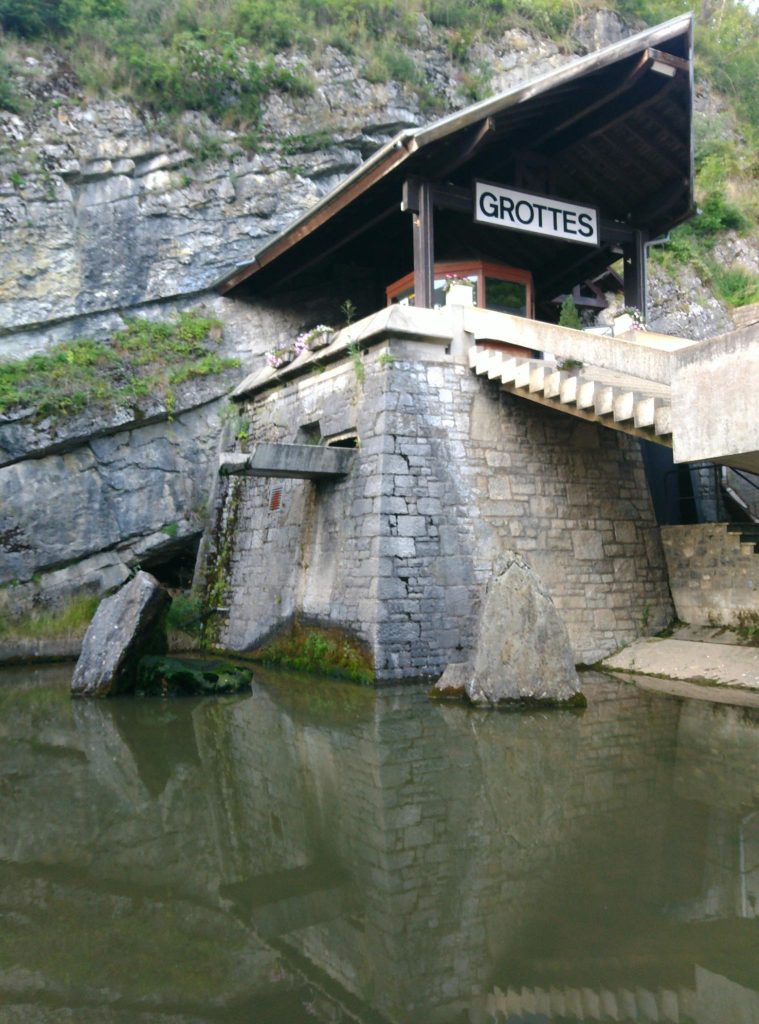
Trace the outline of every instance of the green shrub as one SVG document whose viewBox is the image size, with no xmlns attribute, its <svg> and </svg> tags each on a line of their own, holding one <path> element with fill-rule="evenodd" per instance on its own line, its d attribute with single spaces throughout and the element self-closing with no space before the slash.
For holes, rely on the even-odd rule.
<svg viewBox="0 0 759 1024">
<path fill-rule="evenodd" d="M 384 82 L 390 80 L 411 85 L 416 83 L 420 77 L 417 67 L 412 58 L 394 43 L 389 42 L 381 45 L 375 52 L 367 65 L 366 76 L 369 81 L 376 82 Z"/>
<path fill-rule="evenodd" d="M 558 323 L 564 327 L 580 330 L 582 329 L 582 322 L 572 295 L 568 294 L 562 303 Z"/>
<path fill-rule="evenodd" d="M 4 110 L 13 113 L 19 113 L 21 105 L 21 103 L 12 79 L 12 68 L 9 62 L 0 53 L 0 110 Z"/>
<path fill-rule="evenodd" d="M 180 631 L 193 636 L 199 636 L 202 630 L 202 626 L 206 613 L 206 608 L 200 595 L 194 592 L 176 594 L 173 599 L 168 611 L 166 621 L 167 630 L 174 631 Z"/>
<path fill-rule="evenodd" d="M 731 307 L 736 307 L 753 303 L 759 302 L 759 276 L 751 273 L 739 267 L 723 268 L 715 265 L 711 278 L 711 283 L 718 297 Z"/>
</svg>

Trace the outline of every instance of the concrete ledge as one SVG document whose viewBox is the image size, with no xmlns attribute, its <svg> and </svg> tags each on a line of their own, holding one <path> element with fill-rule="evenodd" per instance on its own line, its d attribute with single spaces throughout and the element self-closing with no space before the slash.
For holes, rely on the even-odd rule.
<svg viewBox="0 0 759 1024">
<path fill-rule="evenodd" d="M 336 332 L 328 345 L 314 352 L 305 351 L 288 364 L 279 368 L 265 366 L 246 377 L 232 393 L 231 398 L 240 400 L 321 368 L 327 364 L 346 357 L 354 347 L 362 350 L 379 343 L 390 337 L 449 345 L 454 337 L 454 321 L 450 308 L 435 310 L 407 306 L 391 305 Z"/>
<path fill-rule="evenodd" d="M 731 706 L 759 708 L 759 692 L 735 689 L 727 686 L 705 685 L 674 679 L 665 679 L 634 673 L 614 674 L 620 681 L 632 683 L 643 690 L 662 695 L 703 701 Z"/>
<path fill-rule="evenodd" d="M 696 642 L 671 638 L 647 638 L 638 640 L 603 662 L 604 667 L 647 675 L 653 675 L 697 683 L 710 683 L 759 691 L 759 648 L 721 644 Z"/>
<path fill-rule="evenodd" d="M 350 449 L 317 445 L 266 443 L 258 443 L 250 454 L 238 453 L 225 453 L 220 456 L 219 474 L 224 475 L 237 475 L 294 479 L 324 479 L 345 476 L 350 471 L 356 452 Z"/>
</svg>

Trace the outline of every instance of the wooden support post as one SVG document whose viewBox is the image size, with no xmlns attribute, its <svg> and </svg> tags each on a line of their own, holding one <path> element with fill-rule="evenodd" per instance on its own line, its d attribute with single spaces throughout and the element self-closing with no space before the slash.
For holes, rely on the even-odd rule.
<svg viewBox="0 0 759 1024">
<path fill-rule="evenodd" d="M 646 247 L 647 233 L 635 228 L 631 242 L 623 244 L 624 286 L 624 296 L 626 306 L 634 307 L 640 311 L 645 322 L 647 315 L 647 258 Z"/>
<path fill-rule="evenodd" d="M 418 201 L 417 208 L 413 213 L 413 243 L 415 302 L 416 307 L 433 308 L 434 276 L 433 210 L 432 189 L 430 183 L 423 181 L 418 183 Z"/>
</svg>

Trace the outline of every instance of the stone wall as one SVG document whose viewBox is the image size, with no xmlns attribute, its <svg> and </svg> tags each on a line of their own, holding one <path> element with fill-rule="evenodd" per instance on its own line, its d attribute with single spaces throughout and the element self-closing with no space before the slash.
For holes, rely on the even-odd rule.
<svg viewBox="0 0 759 1024">
<path fill-rule="evenodd" d="M 266 351 L 294 338 L 299 331 L 324 318 L 329 295 L 293 294 L 285 308 L 265 303 L 249 304 L 206 293 L 168 302 L 66 319 L 47 330 L 19 331 L 12 339 L 21 350 L 43 347 L 44 338 L 60 341 L 86 336 L 105 340 L 124 325 L 130 315 L 165 321 L 180 310 L 195 309 L 224 323 L 218 354 L 238 359 L 241 366 L 210 377 L 196 378 L 173 389 L 173 406 L 149 395 L 138 406 L 84 411 L 80 416 L 39 420 L 32 408 L 12 411 L 0 420 L 0 611 L 22 612 L 40 604 L 57 604 L 84 589 L 97 595 L 126 580 L 133 566 L 167 556 L 184 542 L 195 542 L 204 530 L 222 424 L 231 411 L 226 404 L 227 393 L 254 366 L 260 365 Z"/>
<path fill-rule="evenodd" d="M 725 524 L 704 524 L 662 527 L 662 537 L 673 599 L 678 618 L 685 622 L 697 625 L 718 625 L 733 626 L 755 624 L 759 613 L 759 558 L 752 543 L 742 543 L 738 533 L 729 533 Z"/>
<path fill-rule="evenodd" d="M 389 341 L 383 354 L 372 348 L 363 356 L 363 382 L 349 359 L 325 374 L 302 378 L 247 404 L 251 441 L 297 441 L 299 428 L 318 423 L 322 438 L 355 428 L 361 445 L 350 477 L 336 484 L 248 479 L 221 486 L 218 509 L 223 507 L 226 488 L 236 487 L 235 528 L 216 536 L 217 551 L 229 545 L 228 615 L 220 630 L 220 643 L 233 649 L 249 649 L 297 612 L 356 630 L 373 648 L 378 680 L 405 679 L 439 674 L 449 663 L 467 660 L 473 643 L 482 592 L 497 557 L 508 550 L 522 554 L 542 577 L 568 627 L 577 662 L 592 662 L 642 633 L 662 628 L 672 618 L 665 569 L 638 444 L 625 436 L 507 396 L 452 360 L 442 344 Z M 270 508 L 273 486 L 281 487 L 281 508 Z"/>
</svg>

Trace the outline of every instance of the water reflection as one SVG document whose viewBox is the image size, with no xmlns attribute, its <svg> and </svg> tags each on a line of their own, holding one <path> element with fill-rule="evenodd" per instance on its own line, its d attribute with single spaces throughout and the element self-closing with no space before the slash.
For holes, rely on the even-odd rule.
<svg viewBox="0 0 759 1024">
<path fill-rule="evenodd" d="M 65 670 L 5 672 L 0 690 L 0 1021 L 207 1022 L 389 1021 L 694 1021 L 698 1024 L 759 1023 L 759 719 L 756 712 L 664 699 L 600 677 L 587 685 L 592 699 L 585 713 L 486 714 L 428 704 L 422 692 L 372 691 L 261 675 L 250 696 L 202 701 L 69 702 Z"/>
</svg>

